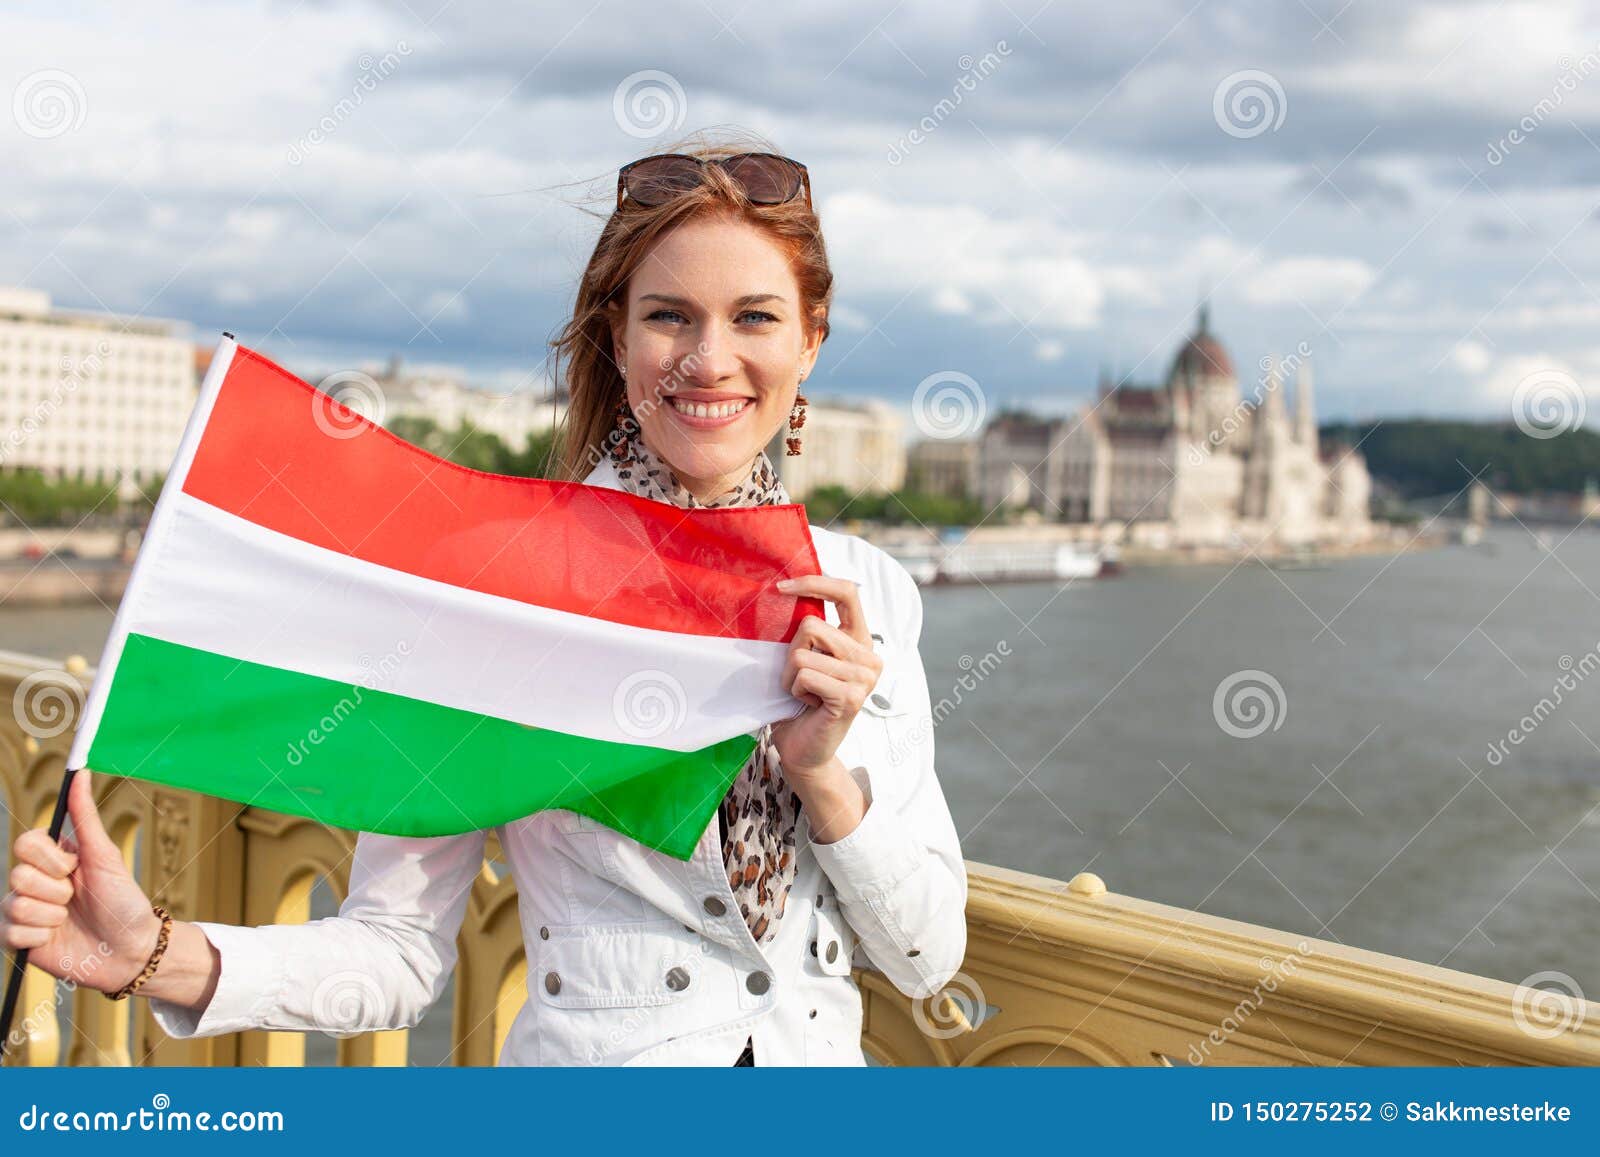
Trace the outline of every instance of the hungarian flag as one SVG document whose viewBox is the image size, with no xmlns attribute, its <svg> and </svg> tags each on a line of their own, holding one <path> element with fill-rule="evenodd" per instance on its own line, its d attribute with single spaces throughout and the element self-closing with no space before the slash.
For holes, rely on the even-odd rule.
<svg viewBox="0 0 1600 1157">
<path fill-rule="evenodd" d="M 755 742 L 752 733 L 799 710 L 779 682 L 789 639 L 820 602 L 781 594 L 776 581 L 820 571 L 802 505 L 686 510 L 607 488 L 495 475 L 459 467 L 411 445 L 227 337 L 214 356 L 124 595 L 75 739 L 69 766 L 167 784 L 351 829 L 430 837 L 491 827 L 545 809 L 574 810 L 676 858 L 687 859 Z"/>
</svg>

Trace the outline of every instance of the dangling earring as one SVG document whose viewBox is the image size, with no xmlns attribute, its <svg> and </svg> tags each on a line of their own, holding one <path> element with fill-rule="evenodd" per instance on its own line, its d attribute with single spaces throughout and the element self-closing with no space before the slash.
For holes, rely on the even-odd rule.
<svg viewBox="0 0 1600 1157">
<path fill-rule="evenodd" d="M 608 453 L 620 462 L 627 456 L 628 444 L 639 431 L 639 427 L 624 389 L 621 393 L 614 408 L 614 420 L 612 429 L 606 437 L 610 444 Z"/>
<path fill-rule="evenodd" d="M 799 456 L 802 452 L 802 443 L 798 433 L 805 423 L 807 399 L 804 395 L 797 392 L 794 405 L 792 407 L 788 422 L 790 436 L 786 437 L 786 456 Z M 805 381 L 803 376 L 800 381 Z"/>
</svg>

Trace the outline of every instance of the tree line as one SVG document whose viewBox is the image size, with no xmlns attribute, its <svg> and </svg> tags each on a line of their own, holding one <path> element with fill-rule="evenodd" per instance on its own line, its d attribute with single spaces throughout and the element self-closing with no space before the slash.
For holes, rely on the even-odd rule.
<svg viewBox="0 0 1600 1157">
<path fill-rule="evenodd" d="M 142 487 L 143 494 L 129 502 L 117 497 L 115 479 L 48 476 L 33 468 L 0 469 L 0 523 L 43 527 L 75 524 L 87 518 L 94 522 L 135 521 L 148 516 L 161 487 L 160 478 Z M 399 415 L 387 425 L 397 437 L 462 467 L 510 476 L 548 478 L 555 472 L 555 432 L 546 431 L 529 435 L 519 447 L 510 446 L 497 435 L 463 421 L 451 430 L 424 416 Z M 895 492 L 853 494 L 838 486 L 823 486 L 807 496 L 805 502 L 810 520 L 820 526 L 855 519 L 892 524 L 969 525 L 983 518 L 984 508 L 970 499 L 923 492 L 912 486 Z"/>
<path fill-rule="evenodd" d="M 1584 427 L 1545 437 L 1532 437 L 1511 423 L 1498 424 L 1415 418 L 1354 424 L 1345 423 L 1322 426 L 1321 437 L 1359 446 L 1371 474 L 1407 497 L 1451 494 L 1463 488 L 1475 474 L 1501 494 L 1580 493 L 1591 480 L 1600 480 L 1600 435 Z"/>
</svg>

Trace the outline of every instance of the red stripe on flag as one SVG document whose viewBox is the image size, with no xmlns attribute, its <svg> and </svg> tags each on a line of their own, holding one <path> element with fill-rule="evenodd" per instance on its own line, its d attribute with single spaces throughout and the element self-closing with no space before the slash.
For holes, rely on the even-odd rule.
<svg viewBox="0 0 1600 1157">
<path fill-rule="evenodd" d="M 607 488 L 491 474 L 454 465 L 396 437 L 251 350 L 239 346 L 217 396 L 184 485 L 185 493 L 266 528 L 346 555 L 451 585 L 618 623 L 698 635 L 788 642 L 803 616 L 823 613 L 819 600 L 788 597 L 772 587 L 779 578 L 821 573 L 803 507 L 799 505 L 686 510 Z"/>
</svg>

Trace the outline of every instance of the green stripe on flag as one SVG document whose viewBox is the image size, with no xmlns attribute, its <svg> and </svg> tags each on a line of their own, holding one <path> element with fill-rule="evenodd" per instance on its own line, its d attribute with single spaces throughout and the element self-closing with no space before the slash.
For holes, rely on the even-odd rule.
<svg viewBox="0 0 1600 1157">
<path fill-rule="evenodd" d="M 554 807 L 583 813 L 665 854 L 687 860 L 756 741 L 744 734 L 690 754 L 570 735 L 386 692 L 241 660 L 131 632 L 127 638 L 87 761 L 89 769 L 189 789 L 347 829 L 407 836 L 440 836 L 487 828 Z"/>
</svg>

